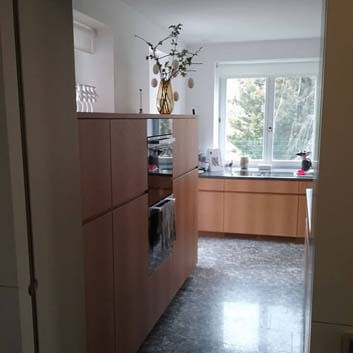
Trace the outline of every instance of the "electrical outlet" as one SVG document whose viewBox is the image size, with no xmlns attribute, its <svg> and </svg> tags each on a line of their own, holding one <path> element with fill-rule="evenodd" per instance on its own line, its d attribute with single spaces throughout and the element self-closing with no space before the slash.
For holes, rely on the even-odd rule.
<svg viewBox="0 0 353 353">
<path fill-rule="evenodd" d="M 353 353 L 353 333 L 351 332 L 349 333 L 345 333 L 342 337 L 342 353 Z"/>
</svg>

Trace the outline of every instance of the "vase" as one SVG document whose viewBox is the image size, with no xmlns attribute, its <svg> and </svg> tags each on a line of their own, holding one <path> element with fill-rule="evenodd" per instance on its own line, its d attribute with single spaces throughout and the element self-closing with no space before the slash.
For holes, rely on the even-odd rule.
<svg viewBox="0 0 353 353">
<path fill-rule="evenodd" d="M 174 97 L 172 87 L 171 80 L 164 81 L 162 80 L 161 79 L 160 83 L 157 96 L 157 109 L 160 114 L 171 114 L 173 110 L 174 106 Z"/>
</svg>

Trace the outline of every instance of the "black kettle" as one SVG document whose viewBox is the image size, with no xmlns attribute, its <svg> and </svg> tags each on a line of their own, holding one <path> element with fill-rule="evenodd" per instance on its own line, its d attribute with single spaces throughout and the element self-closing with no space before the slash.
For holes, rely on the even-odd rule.
<svg viewBox="0 0 353 353">
<path fill-rule="evenodd" d="M 308 171 L 312 166 L 312 164 L 311 160 L 307 157 L 312 153 L 310 152 L 303 151 L 296 154 L 296 155 L 301 157 L 302 159 L 301 169 L 304 171 Z"/>
</svg>

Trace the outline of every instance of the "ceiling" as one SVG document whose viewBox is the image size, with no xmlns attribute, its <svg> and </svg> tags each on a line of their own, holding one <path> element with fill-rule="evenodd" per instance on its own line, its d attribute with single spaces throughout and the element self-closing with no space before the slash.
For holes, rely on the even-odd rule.
<svg viewBox="0 0 353 353">
<path fill-rule="evenodd" d="M 181 39 L 187 44 L 198 43 L 209 43 L 243 41 L 269 40 L 319 37 L 321 33 L 322 9 L 322 0 L 122 0 L 126 3 L 147 17 L 153 22 L 161 27 L 166 28 L 171 24 L 183 23 L 184 27 Z"/>
</svg>

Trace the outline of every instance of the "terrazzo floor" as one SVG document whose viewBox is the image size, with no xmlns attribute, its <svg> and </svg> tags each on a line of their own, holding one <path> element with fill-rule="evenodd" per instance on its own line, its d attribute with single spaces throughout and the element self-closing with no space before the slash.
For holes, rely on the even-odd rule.
<svg viewBox="0 0 353 353">
<path fill-rule="evenodd" d="M 202 238 L 199 242 L 199 256 L 198 265 L 192 276 L 185 284 L 140 349 L 139 353 L 283 353 L 303 353 L 303 345 L 304 255 L 304 246 L 299 244 L 258 240 L 240 239 Z"/>
</svg>

